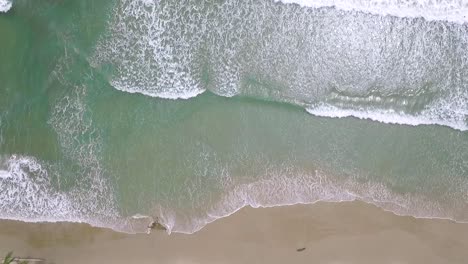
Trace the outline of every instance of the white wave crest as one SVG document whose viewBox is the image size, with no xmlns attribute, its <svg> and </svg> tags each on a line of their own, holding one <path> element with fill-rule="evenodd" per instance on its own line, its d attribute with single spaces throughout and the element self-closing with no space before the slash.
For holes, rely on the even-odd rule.
<svg viewBox="0 0 468 264">
<path fill-rule="evenodd" d="M 276 2 L 291 3 L 295 3 L 304 6 L 317 8 L 324 7 L 334 7 L 341 10 L 348 11 L 359 11 L 379 15 L 388 15 L 400 17 L 412 17 L 410 18 L 422 17 L 428 20 L 441 20 L 459 23 L 464 23 L 468 22 L 468 1 L 464 0 L 443 0 L 439 1 L 425 0 L 412 0 L 408 1 L 394 0 L 275 0 Z"/>
<path fill-rule="evenodd" d="M 8 0 L 0 0 L 0 13 L 2 12 L 6 12 L 10 10 L 12 6 L 12 2 L 11 2 Z"/>
<path fill-rule="evenodd" d="M 179 21 L 181 15 L 170 11 L 166 11 L 158 1 L 152 1 L 144 0 L 140 1 L 124 0 L 114 8 L 114 18 L 109 30 L 109 36 L 100 40 L 95 51 L 95 55 L 91 60 L 91 66 L 96 67 L 111 62 L 118 74 L 110 79 L 110 84 L 118 90 L 131 93 L 138 93 L 148 96 L 169 99 L 186 99 L 197 96 L 205 91 L 196 76 L 192 66 L 195 60 L 194 55 L 201 41 L 190 38 L 190 34 L 185 34 L 182 28 L 187 25 Z M 172 20 L 173 28 L 165 26 L 166 19 Z"/>
<path fill-rule="evenodd" d="M 371 110 L 361 109 L 357 110 L 353 109 L 340 108 L 329 104 L 321 104 L 317 106 L 306 108 L 307 112 L 313 115 L 323 117 L 337 118 L 354 117 L 361 119 L 367 119 L 389 124 L 396 124 L 416 126 L 419 125 L 438 125 L 447 126 L 459 130 L 464 131 L 468 130 L 468 126 L 462 118 L 458 119 L 444 119 L 431 115 L 430 111 L 426 113 L 424 112 L 415 116 L 389 109 L 386 110 L 382 109 L 375 109 Z"/>
<path fill-rule="evenodd" d="M 202 89 L 197 89 L 193 90 L 183 91 L 183 89 L 179 89 L 178 91 L 173 90 L 163 91 L 148 91 L 144 89 L 127 85 L 125 83 L 115 80 L 110 82 L 113 87 L 118 90 L 129 93 L 133 94 L 138 93 L 147 96 L 173 100 L 180 99 L 189 99 L 197 96 L 206 91 Z"/>
</svg>

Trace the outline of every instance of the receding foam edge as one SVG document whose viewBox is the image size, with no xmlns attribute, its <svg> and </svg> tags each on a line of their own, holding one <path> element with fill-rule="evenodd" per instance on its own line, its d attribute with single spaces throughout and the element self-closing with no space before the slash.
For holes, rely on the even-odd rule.
<svg viewBox="0 0 468 264">
<path fill-rule="evenodd" d="M 281 177 L 273 177 L 273 180 L 262 180 L 239 185 L 224 194 L 220 201 L 213 205 L 207 212 L 206 217 L 195 219 L 191 226 L 175 226 L 173 216 L 163 216 L 164 223 L 168 229 L 168 233 L 173 232 L 177 233 L 192 234 L 197 232 L 216 220 L 227 217 L 248 206 L 255 208 L 267 208 L 302 204 L 309 205 L 319 202 L 330 202 L 337 203 L 358 201 L 373 205 L 399 216 L 406 216 L 423 219 L 438 219 L 449 220 L 458 223 L 467 223 L 465 217 L 458 217 L 449 210 L 445 210 L 443 205 L 435 201 L 428 201 L 427 197 L 415 195 L 401 195 L 394 193 L 382 184 L 372 183 L 359 184 L 351 180 L 343 184 L 327 180 L 326 177 L 301 177 L 299 174 L 297 178 Z M 264 188 L 268 189 L 279 183 L 283 187 L 275 189 L 274 193 L 264 192 Z M 291 186 L 300 187 L 291 189 Z M 303 185 L 297 185 L 300 181 Z"/>
<path fill-rule="evenodd" d="M 4 13 L 8 12 L 11 8 L 13 3 L 8 0 L 0 0 L 0 13 Z"/>
<path fill-rule="evenodd" d="M 464 0 L 460 1 L 453 0 L 437 1 L 440 3 L 432 4 L 423 3 L 428 1 L 414 1 L 418 4 L 414 4 L 413 1 L 407 1 L 411 3 L 405 5 L 402 1 L 394 0 L 386 1 L 382 0 L 364 2 L 367 1 L 353 0 L 273 0 L 276 2 L 280 2 L 286 4 L 297 4 L 301 6 L 314 8 L 331 7 L 345 11 L 357 11 L 376 15 L 401 17 L 416 18 L 421 17 L 430 21 L 445 21 L 462 24 L 464 23 L 468 23 L 468 1 Z"/>
</svg>

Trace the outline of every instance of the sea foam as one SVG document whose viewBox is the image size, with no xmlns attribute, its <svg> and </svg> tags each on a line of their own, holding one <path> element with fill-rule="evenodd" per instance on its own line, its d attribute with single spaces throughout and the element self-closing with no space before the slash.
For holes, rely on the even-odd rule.
<svg viewBox="0 0 468 264">
<path fill-rule="evenodd" d="M 410 115 L 390 109 L 358 109 L 360 110 L 342 108 L 327 104 L 320 104 L 319 106 L 306 108 L 307 112 L 315 116 L 335 118 L 355 117 L 361 119 L 366 119 L 388 124 L 395 124 L 416 126 L 421 125 L 440 125 L 450 127 L 462 131 L 468 130 L 468 125 L 462 120 L 453 119 L 445 120 L 424 112 L 416 116 L 414 115 Z"/>
<path fill-rule="evenodd" d="M 440 1 L 424 0 L 413 0 L 409 1 L 391 0 L 275 0 L 276 2 L 291 3 L 295 3 L 302 6 L 318 8 L 323 7 L 334 7 L 341 10 L 348 11 L 357 11 L 380 15 L 389 15 L 399 17 L 412 17 L 410 18 L 422 17 L 428 20 L 440 20 L 460 23 L 464 23 L 468 22 L 468 1 L 464 0 L 444 0 Z"/>
<path fill-rule="evenodd" d="M 408 215 L 420 218 L 438 218 L 455 220 L 459 222 L 466 222 L 467 216 L 464 211 L 459 212 L 451 211 L 452 207 L 443 205 L 424 196 L 395 193 L 382 184 L 369 182 L 365 183 L 359 183 L 352 179 L 341 181 L 328 176 L 325 172 L 316 170 L 315 172 L 297 174 L 293 176 L 280 171 L 275 175 L 269 175 L 264 178 L 249 183 L 235 184 L 225 191 L 221 198 L 200 214 L 191 216 L 180 214 L 169 208 L 160 208 L 157 214 L 169 232 L 192 234 L 200 230 L 213 221 L 229 216 L 246 206 L 257 208 L 283 206 L 299 204 L 313 204 L 320 201 L 331 202 L 361 201 L 372 204 L 399 215 Z M 13 155 L 3 161 L 0 167 L 0 186 L 5 192 L 0 193 L 0 218 L 33 222 L 84 222 L 94 226 L 111 228 L 118 232 L 139 233 L 144 232 L 149 216 L 141 214 L 136 214 L 126 219 L 119 217 L 112 217 L 103 222 L 97 215 L 83 215 L 82 207 L 91 206 L 85 199 L 77 199 L 73 197 L 77 192 L 63 193 L 54 189 L 49 175 L 43 164 L 33 157 Z M 81 198 L 88 196 L 84 193 L 80 193 Z M 458 204 L 453 208 L 461 208 Z"/>
<path fill-rule="evenodd" d="M 54 191 L 53 185 L 46 168 L 38 160 L 33 157 L 17 155 L 11 155 L 9 158 L 3 157 L 0 166 L 0 189 L 3 190 L 0 195 L 0 217 L 3 218 L 27 221 L 54 221 L 67 219 L 73 215 L 73 207 L 69 198 L 63 193 Z"/>
<path fill-rule="evenodd" d="M 219 219 L 227 217 L 248 206 L 255 208 L 263 208 L 294 205 L 299 204 L 314 204 L 318 202 L 330 202 L 337 203 L 344 202 L 359 201 L 374 205 L 398 215 L 432 219 L 447 219 L 462 223 L 466 222 L 467 216 L 465 212 L 452 211 L 452 206 L 443 204 L 439 201 L 435 201 L 425 196 L 414 194 L 402 194 L 394 192 L 384 185 L 376 182 L 359 183 L 351 179 L 340 181 L 328 176 L 321 171 L 296 175 L 292 177 L 285 175 L 273 175 L 268 179 L 263 179 L 249 183 L 240 184 L 225 192 L 221 199 L 210 207 L 206 213 L 197 217 L 186 219 L 170 210 L 163 210 L 161 219 L 170 232 L 191 234 L 200 230 L 209 224 Z M 462 205 L 456 205 L 455 208 L 462 208 Z"/>
<path fill-rule="evenodd" d="M 12 6 L 12 2 L 11 2 L 8 0 L 0 0 L 0 13 L 2 12 L 6 12 L 10 10 Z"/>
<path fill-rule="evenodd" d="M 462 23 L 468 11 L 468 1 L 409 2 L 393 1 L 366 1 L 353 0 L 347 4 L 339 0 L 297 1 L 286 0 L 279 3 L 272 1 L 226 1 L 219 5 L 209 5 L 203 2 L 189 1 L 185 4 L 177 2 L 139 1 L 121 0 L 114 8 L 107 35 L 101 38 L 90 61 L 96 69 L 112 64 L 112 73 L 109 77 L 110 85 L 121 91 L 171 99 L 187 99 L 208 91 L 227 97 L 238 95 L 309 106 L 323 103 L 326 107 L 306 107 L 315 115 L 334 117 L 352 116 L 389 123 L 414 125 L 427 124 L 445 125 L 460 130 L 467 130 L 467 111 L 466 68 L 468 57 L 464 51 L 468 42 L 466 25 L 437 20 L 430 22 L 423 19 L 402 19 L 406 14 L 411 17 L 423 16 L 428 19 L 456 21 Z M 317 7 L 333 6 L 348 10 L 359 10 L 367 12 L 345 12 L 330 8 Z M 371 11 L 382 15 L 391 14 L 399 17 L 369 15 Z M 298 8 L 293 2 L 313 8 Z M 363 101 L 377 96 L 381 101 Z M 339 107 L 343 103 L 350 107 Z"/>
</svg>

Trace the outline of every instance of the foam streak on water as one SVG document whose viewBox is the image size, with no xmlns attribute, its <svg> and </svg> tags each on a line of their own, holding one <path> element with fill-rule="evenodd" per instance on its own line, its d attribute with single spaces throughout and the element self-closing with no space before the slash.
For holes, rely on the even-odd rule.
<svg viewBox="0 0 468 264">
<path fill-rule="evenodd" d="M 468 1 L 464 0 L 444 0 L 440 1 L 424 0 L 412 0 L 408 1 L 392 0 L 274 0 L 286 3 L 295 3 L 302 6 L 319 8 L 322 7 L 334 7 L 341 10 L 348 11 L 359 11 L 379 15 L 388 15 L 400 17 L 412 17 L 410 18 L 422 17 L 428 20 L 441 20 L 459 23 L 464 23 L 468 22 Z"/>
</svg>

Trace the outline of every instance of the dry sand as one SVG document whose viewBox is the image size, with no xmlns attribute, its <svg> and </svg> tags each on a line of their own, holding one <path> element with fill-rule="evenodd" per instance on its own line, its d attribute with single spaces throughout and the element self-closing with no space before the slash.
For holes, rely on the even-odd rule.
<svg viewBox="0 0 468 264">
<path fill-rule="evenodd" d="M 411 217 L 400 217 L 373 206 L 357 202 L 344 203 L 318 203 L 314 205 L 299 205 L 283 207 L 254 209 L 246 207 L 233 215 L 210 224 L 194 235 L 173 234 L 168 236 L 163 230 L 150 234 L 128 235 L 80 224 L 61 223 L 53 224 L 31 224 L 9 221 L 0 221 L 0 253 L 4 254 L 7 250 L 14 250 L 16 255 L 43 258 L 49 263 L 84 263 L 88 264 L 101 263 L 161 263 L 186 264 L 261 263 L 277 264 L 314 263 L 459 263 L 468 263 L 468 224 L 459 224 L 445 220 L 415 219 Z"/>
</svg>

